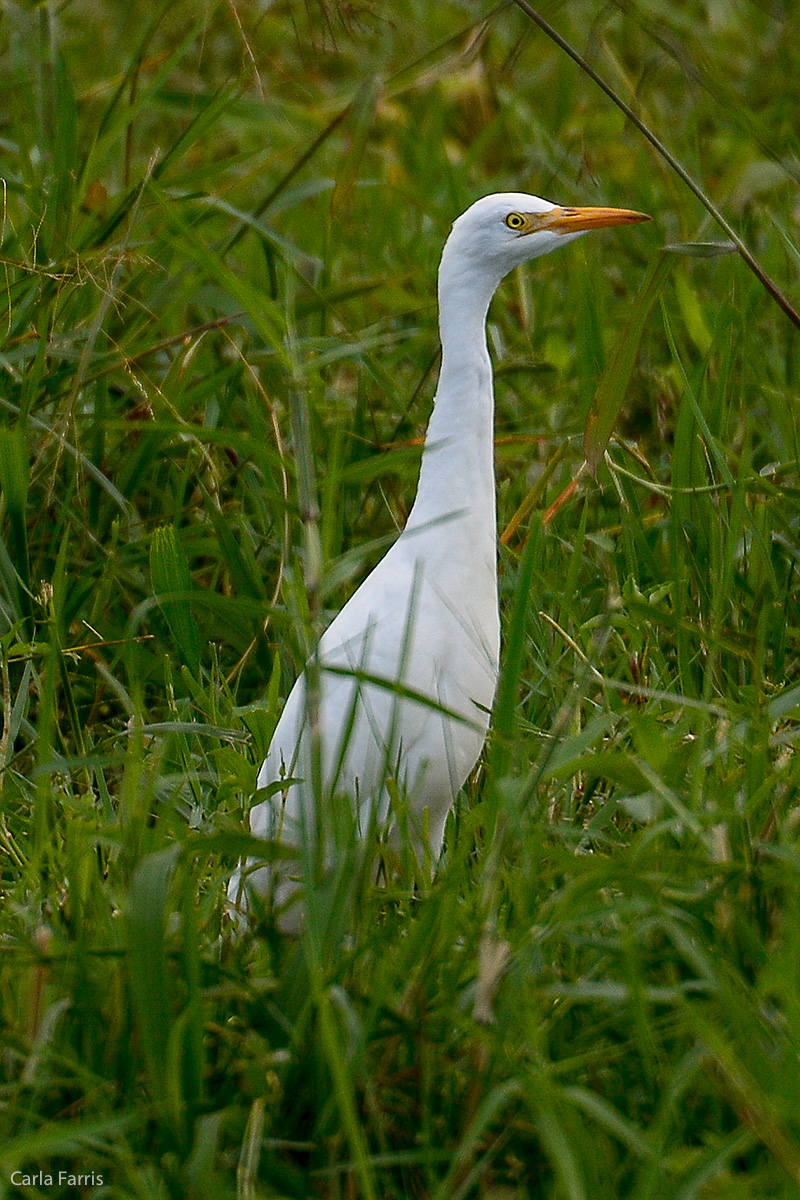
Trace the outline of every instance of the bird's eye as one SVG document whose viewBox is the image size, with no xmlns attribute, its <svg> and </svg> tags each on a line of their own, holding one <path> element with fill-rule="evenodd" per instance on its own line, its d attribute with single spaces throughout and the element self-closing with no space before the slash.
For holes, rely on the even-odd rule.
<svg viewBox="0 0 800 1200">
<path fill-rule="evenodd" d="M 511 212 L 505 219 L 505 223 L 511 230 L 520 230 L 525 226 L 526 222 L 522 214 L 515 212 Z"/>
</svg>

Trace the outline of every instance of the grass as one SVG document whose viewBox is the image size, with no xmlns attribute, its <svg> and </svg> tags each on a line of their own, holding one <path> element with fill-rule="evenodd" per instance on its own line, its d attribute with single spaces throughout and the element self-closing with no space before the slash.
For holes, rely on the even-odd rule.
<svg viewBox="0 0 800 1200">
<path fill-rule="evenodd" d="M 3 906 L 0 915 L 0 1192 L 7 1196 L 552 1198 L 556 1200 L 777 1200 L 800 1190 L 800 967 L 798 564 L 797 332 L 738 256 L 662 255 L 662 245 L 719 237 L 701 205 L 579 69 L 513 6 L 324 6 L 75 2 L 4 6 L 0 316 L 0 640 Z M 586 240 L 506 280 L 489 316 L 496 382 L 504 667 L 486 760 L 459 802 L 436 879 L 412 903 L 403 861 L 396 886 L 376 892 L 355 845 L 298 945 L 282 939 L 265 913 L 256 936 L 232 939 L 223 924 L 224 879 L 248 844 L 245 815 L 279 706 L 321 626 L 378 558 L 409 508 L 436 371 L 435 266 L 450 220 L 480 193 L 520 186 L 568 203 L 613 203 L 653 213 L 654 225 Z M 797 307 L 797 72 L 790 10 L 730 2 L 682 5 L 574 2 L 547 15 L 675 153 Z M 579 475 L 588 416 L 587 446 L 598 476 Z"/>
</svg>

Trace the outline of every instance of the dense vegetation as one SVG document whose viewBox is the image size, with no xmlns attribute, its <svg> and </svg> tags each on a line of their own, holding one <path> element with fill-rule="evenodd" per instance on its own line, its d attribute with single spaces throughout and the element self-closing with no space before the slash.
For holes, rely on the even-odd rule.
<svg viewBox="0 0 800 1200">
<path fill-rule="evenodd" d="M 737 254 L 663 252 L 663 246 L 725 239 L 697 198 L 588 76 L 513 4 L 170 0 L 8 0 L 1 8 L 0 595 L 2 909 L 0 913 L 0 1194 L 9 1196 L 487 1198 L 772 1200 L 800 1195 L 800 901 L 798 331 Z M 234 939 L 224 921 L 224 880 L 243 849 L 256 772 L 282 701 L 319 630 L 385 548 L 409 508 L 436 372 L 435 266 L 450 221 L 479 194 L 524 188 L 564 203 L 608 203 L 651 212 L 653 224 L 592 236 L 508 278 L 489 314 L 495 378 L 505 666 L 488 753 L 448 826 L 445 855 L 433 881 L 414 895 L 405 855 L 379 890 L 355 845 L 298 943 L 282 939 L 265 911 L 253 934 Z M 796 306 L 800 298 L 797 19 L 793 4 L 747 0 L 563 0 L 546 15 L 675 154 Z M 589 440 L 622 409 L 595 481 L 582 471 L 584 427 L 596 392 Z"/>
</svg>

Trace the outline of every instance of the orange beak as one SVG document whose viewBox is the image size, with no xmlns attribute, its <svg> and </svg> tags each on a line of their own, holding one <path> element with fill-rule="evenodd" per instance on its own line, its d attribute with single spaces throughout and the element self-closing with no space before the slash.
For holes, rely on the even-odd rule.
<svg viewBox="0 0 800 1200">
<path fill-rule="evenodd" d="M 557 207 L 539 216 L 538 229 L 548 229 L 560 234 L 571 233 L 619 225 L 631 224 L 651 220 L 649 216 L 633 210 L 598 207 Z"/>
</svg>

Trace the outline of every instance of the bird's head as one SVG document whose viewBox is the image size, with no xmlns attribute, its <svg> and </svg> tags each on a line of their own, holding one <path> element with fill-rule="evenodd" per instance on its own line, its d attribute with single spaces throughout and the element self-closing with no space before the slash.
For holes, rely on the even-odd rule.
<svg viewBox="0 0 800 1200">
<path fill-rule="evenodd" d="M 543 255 L 590 230 L 650 220 L 649 216 L 632 210 L 597 207 L 565 207 L 525 193 L 500 193 L 483 197 L 466 210 L 454 223 L 443 254 L 442 269 L 453 275 L 485 275 L 494 287 L 513 268 L 533 258 Z"/>
</svg>

